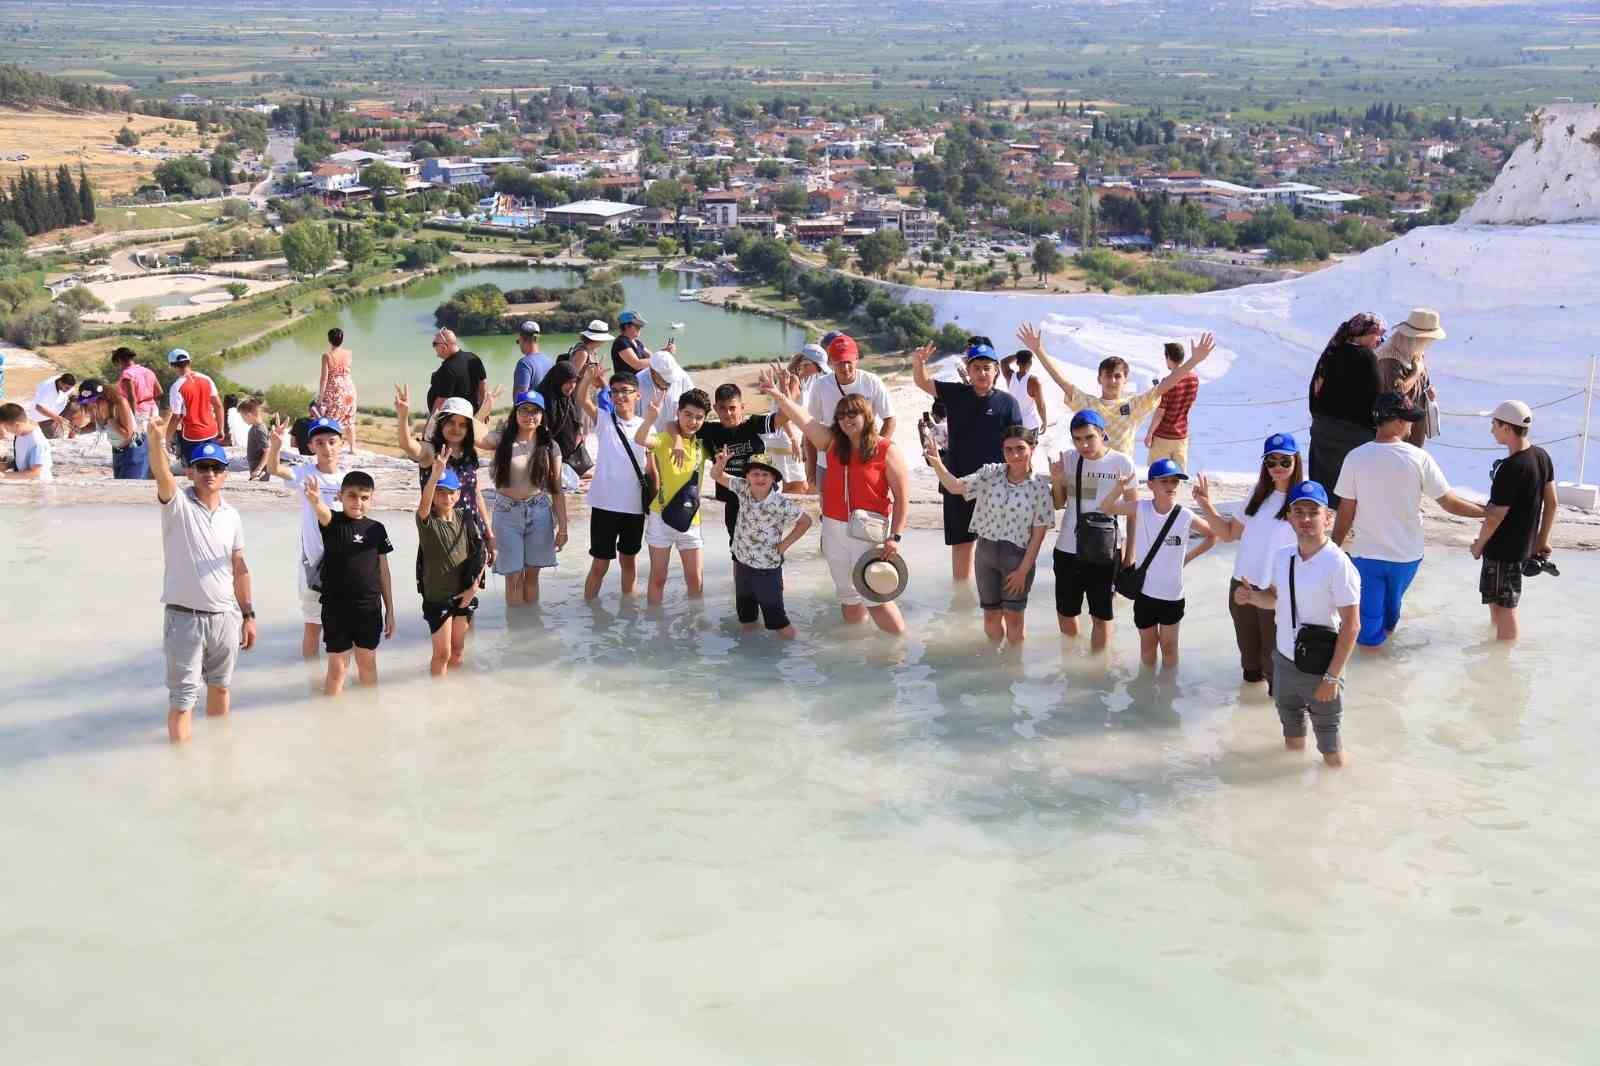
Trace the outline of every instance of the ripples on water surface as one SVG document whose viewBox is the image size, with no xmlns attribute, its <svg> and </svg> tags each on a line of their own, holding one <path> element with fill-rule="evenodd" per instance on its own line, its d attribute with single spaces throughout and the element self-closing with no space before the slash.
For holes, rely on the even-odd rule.
<svg viewBox="0 0 1600 1066">
<path fill-rule="evenodd" d="M 790 560 L 789 603 L 803 637 L 790 646 L 737 633 L 719 515 L 708 515 L 708 593 L 703 608 L 672 595 L 664 610 L 581 603 L 583 531 L 527 624 L 507 627 L 496 587 L 456 679 L 432 684 L 410 570 L 416 536 L 407 512 L 390 512 L 401 634 L 380 651 L 381 688 L 328 701 L 310 696 L 290 575 L 296 524 L 285 509 L 244 514 L 264 644 L 241 660 L 231 719 L 195 722 L 195 743 L 174 752 L 164 740 L 159 633 L 159 526 L 155 508 L 0 509 L 0 551 L 11 605 L 0 627 L 13 681 L 0 714 L 0 940 L 10 1062 L 327 1061 L 330 1036 L 350 1062 L 1334 1062 L 1545 1063 L 1594 1061 L 1594 945 L 1600 938 L 1589 680 L 1568 645 L 1600 586 L 1594 561 L 1567 555 L 1562 578 L 1527 581 L 1526 642 L 1514 653 L 1488 646 L 1470 558 L 1431 548 L 1391 655 L 1354 666 L 1345 716 L 1350 767 L 1330 773 L 1308 753 L 1284 753 L 1270 704 L 1241 690 L 1224 603 L 1228 555 L 1220 550 L 1191 567 L 1183 665 L 1174 679 L 1141 676 L 1127 606 L 1108 662 L 1054 635 L 1049 569 L 1039 575 L 1021 656 L 985 647 L 971 601 L 953 598 L 936 533 L 913 533 L 907 613 L 917 637 L 901 644 L 838 629 L 814 535 Z"/>
</svg>

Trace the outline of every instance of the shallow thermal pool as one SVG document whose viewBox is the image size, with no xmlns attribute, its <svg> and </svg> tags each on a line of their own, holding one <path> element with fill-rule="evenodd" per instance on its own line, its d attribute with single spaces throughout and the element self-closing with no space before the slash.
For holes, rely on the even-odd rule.
<svg viewBox="0 0 1600 1066">
<path fill-rule="evenodd" d="M 431 683 L 410 564 L 416 538 L 406 512 L 390 512 L 402 631 L 381 653 L 382 688 L 329 702 L 312 695 L 293 604 L 294 511 L 244 513 L 264 644 L 243 658 L 229 720 L 197 720 L 191 746 L 166 744 L 159 636 L 159 522 L 153 507 L 0 508 L 8 680 L 0 726 L 0 983 L 9 1063 L 315 1061 L 415 1063 L 499 1062 L 874 1063 L 1572 1063 L 1596 1060 L 1594 946 L 1600 940 L 1591 686 L 1577 631 L 1592 633 L 1600 564 L 1568 553 L 1562 577 L 1529 580 L 1524 643 L 1513 653 L 1487 644 L 1472 562 L 1463 550 L 1431 549 L 1391 654 L 1354 667 L 1345 724 L 1352 765 L 1333 773 L 1307 753 L 1284 753 L 1271 707 L 1241 690 L 1223 601 L 1229 554 L 1220 550 L 1192 566 L 1182 668 L 1168 681 L 1142 677 L 1126 620 L 1108 660 L 1054 635 L 1048 570 L 1033 591 L 1032 638 L 1019 657 L 988 649 L 968 601 L 953 601 L 936 533 L 914 533 L 908 613 L 917 636 L 900 644 L 836 627 L 813 537 L 791 560 L 790 603 L 804 636 L 790 647 L 737 634 L 719 515 L 711 518 L 708 597 L 696 608 L 675 592 L 663 611 L 580 602 L 583 534 L 528 623 L 507 629 L 498 589 L 486 601 L 463 674 Z"/>
</svg>

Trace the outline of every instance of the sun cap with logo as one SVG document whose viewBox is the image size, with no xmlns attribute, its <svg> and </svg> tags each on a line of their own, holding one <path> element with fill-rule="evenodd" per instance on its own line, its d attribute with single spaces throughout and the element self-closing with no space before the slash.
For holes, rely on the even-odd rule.
<svg viewBox="0 0 1600 1066">
<path fill-rule="evenodd" d="M 846 333 L 839 333 L 826 347 L 827 354 L 830 361 L 854 361 L 859 360 L 859 350 L 856 341 Z"/>
<path fill-rule="evenodd" d="M 744 463 L 746 472 L 754 468 L 758 468 L 770 473 L 777 482 L 783 482 L 783 472 L 776 464 L 775 458 L 765 452 L 758 452 L 749 456 Z"/>
<path fill-rule="evenodd" d="M 176 365 L 192 361 L 190 354 L 184 348 L 173 348 L 167 354 L 167 360 L 170 365 Z"/>
<path fill-rule="evenodd" d="M 213 441 L 207 441 L 191 449 L 187 461 L 187 465 L 192 467 L 203 462 L 217 463 L 226 469 L 228 462 L 228 458 L 224 449 Z"/>
<path fill-rule="evenodd" d="M 538 336 L 541 331 L 539 324 L 535 321 L 530 319 L 522 321 L 518 328 L 519 334 L 523 336 Z"/>
<path fill-rule="evenodd" d="M 470 402 L 463 397 L 447 397 L 442 403 L 437 413 L 438 419 L 451 415 L 461 416 L 470 420 L 474 417 L 475 412 Z"/>
<path fill-rule="evenodd" d="M 1407 318 L 1392 328 L 1391 333 L 1402 334 L 1429 340 L 1443 340 L 1447 335 L 1441 327 L 1439 312 L 1430 308 L 1416 308 L 1411 310 Z"/>
<path fill-rule="evenodd" d="M 1175 478 L 1186 481 L 1190 479 L 1175 460 L 1168 458 L 1162 458 L 1157 460 L 1149 466 L 1147 474 L 1147 481 L 1152 481 L 1163 478 Z"/>
<path fill-rule="evenodd" d="M 1085 409 L 1077 412 L 1072 416 L 1069 426 L 1069 432 L 1087 425 L 1099 428 L 1104 435 L 1106 427 L 1104 419 L 1097 411 L 1090 409 Z"/>
<path fill-rule="evenodd" d="M 1274 454 L 1285 455 L 1293 455 L 1298 453 L 1297 443 L 1294 437 L 1287 433 L 1276 433 L 1266 439 L 1263 446 L 1263 457 Z"/>
<path fill-rule="evenodd" d="M 864 599 L 876 604 L 888 603 L 899 597 L 906 589 L 909 576 L 907 566 L 900 551 L 889 557 L 884 556 L 881 548 L 868 548 L 859 558 L 853 569 L 852 577 L 854 586 Z"/>
<path fill-rule="evenodd" d="M 632 310 L 625 310 L 619 315 L 618 322 L 620 328 L 631 324 L 642 326 L 649 324 L 638 312 Z"/>
<path fill-rule="evenodd" d="M 1290 505 L 1302 500 L 1310 500 L 1325 508 L 1330 506 L 1329 498 L 1325 489 L 1318 481 L 1307 480 L 1299 483 L 1292 487 L 1288 493 L 1286 503 Z"/>
<path fill-rule="evenodd" d="M 86 405 L 98 402 L 103 396 L 105 388 L 102 382 L 94 378 L 89 378 L 80 383 L 77 388 L 76 401 L 79 405 Z"/>
<path fill-rule="evenodd" d="M 827 363 L 827 352 L 820 344 L 807 343 L 798 351 L 797 356 L 805 359 L 821 368 L 825 368 Z"/>
<path fill-rule="evenodd" d="M 1399 392 L 1385 392 L 1379 394 L 1374 401 L 1373 412 L 1374 424 L 1380 424 L 1394 420 L 1402 420 L 1408 422 L 1418 422 L 1426 416 L 1424 411 L 1414 406 Z"/>
<path fill-rule="evenodd" d="M 601 320 L 591 320 L 586 329 L 581 332 L 580 336 L 587 340 L 603 342 L 614 339 L 610 332 L 609 324 Z"/>
<path fill-rule="evenodd" d="M 997 353 L 991 344 L 979 342 L 969 345 L 965 352 L 964 359 L 969 362 L 979 359 L 984 359 L 999 362 Z"/>
<path fill-rule="evenodd" d="M 453 467 L 447 466 L 438 479 L 435 486 L 436 490 L 454 491 L 459 492 L 462 486 L 459 476 Z"/>
<path fill-rule="evenodd" d="M 657 375 L 670 384 L 675 380 L 681 372 L 681 368 L 672 353 L 663 349 L 659 349 L 651 353 L 649 361 L 649 368 L 652 373 Z"/>
<path fill-rule="evenodd" d="M 1531 426 L 1533 419 L 1532 409 L 1525 403 L 1517 400 L 1510 400 L 1500 403 L 1491 413 L 1491 419 L 1512 425 L 1526 427 Z"/>
<path fill-rule="evenodd" d="M 546 405 L 545 397 L 537 391 L 524 391 L 516 394 L 514 398 L 514 409 L 527 405 L 535 406 L 543 410 Z"/>
<path fill-rule="evenodd" d="M 318 417 L 311 420 L 307 426 L 305 436 L 308 441 L 320 433 L 329 433 L 342 437 L 342 428 L 339 422 L 333 419 L 325 417 Z"/>
</svg>

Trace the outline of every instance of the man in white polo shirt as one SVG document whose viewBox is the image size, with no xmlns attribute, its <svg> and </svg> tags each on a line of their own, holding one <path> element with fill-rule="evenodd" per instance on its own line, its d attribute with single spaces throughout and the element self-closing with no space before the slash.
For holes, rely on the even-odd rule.
<svg viewBox="0 0 1600 1066">
<path fill-rule="evenodd" d="M 163 639 L 169 695 L 168 730 L 172 743 L 190 740 L 192 719 L 202 680 L 206 687 L 206 715 L 217 718 L 229 712 L 231 679 L 238 651 L 252 647 L 257 633 L 251 598 L 251 578 L 244 559 L 242 529 L 238 512 L 221 498 L 227 472 L 227 454 L 214 440 L 196 444 L 185 459 L 191 487 L 180 489 L 166 462 L 151 463 L 162 511 L 164 632 Z M 164 453 L 173 416 L 151 418 L 148 432 L 155 455 Z"/>
<path fill-rule="evenodd" d="M 824 427 L 833 427 L 837 403 L 847 395 L 858 394 L 866 398 L 879 422 L 878 437 L 893 441 L 895 418 L 888 390 L 879 376 L 858 367 L 860 357 L 857 343 L 847 334 L 837 333 L 824 345 L 831 373 L 815 377 L 806 396 L 806 408 L 811 417 Z M 808 483 L 820 489 L 819 470 L 827 466 L 828 460 L 808 439 L 803 445 Z"/>
</svg>

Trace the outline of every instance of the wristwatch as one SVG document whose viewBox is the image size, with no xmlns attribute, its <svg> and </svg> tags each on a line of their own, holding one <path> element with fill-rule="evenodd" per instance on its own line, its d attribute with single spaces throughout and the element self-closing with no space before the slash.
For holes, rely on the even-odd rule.
<svg viewBox="0 0 1600 1066">
<path fill-rule="evenodd" d="M 1343 676 L 1337 676 L 1325 674 L 1321 677 L 1324 682 L 1332 683 L 1342 689 L 1344 682 Z"/>
<path fill-rule="evenodd" d="M 899 533 L 891 533 L 888 538 L 890 540 L 897 543 L 901 542 L 903 538 L 903 535 Z"/>
</svg>

